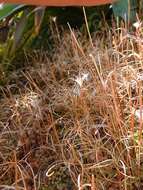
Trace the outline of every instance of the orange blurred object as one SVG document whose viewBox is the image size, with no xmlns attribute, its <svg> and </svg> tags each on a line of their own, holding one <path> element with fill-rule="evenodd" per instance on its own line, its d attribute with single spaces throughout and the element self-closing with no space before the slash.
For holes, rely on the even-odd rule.
<svg viewBox="0 0 143 190">
<path fill-rule="evenodd" d="M 46 6 L 90 6 L 99 5 L 111 3 L 115 2 L 117 0 L 0 0 L 0 3 L 4 3 L 21 4 L 37 5 Z"/>
</svg>

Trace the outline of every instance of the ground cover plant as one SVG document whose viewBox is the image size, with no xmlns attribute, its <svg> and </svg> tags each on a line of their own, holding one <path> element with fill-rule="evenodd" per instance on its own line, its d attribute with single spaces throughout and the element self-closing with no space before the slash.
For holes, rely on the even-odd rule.
<svg viewBox="0 0 143 190">
<path fill-rule="evenodd" d="M 55 33 L 55 24 L 51 29 L 54 41 L 54 50 L 49 58 L 46 53 L 39 50 L 25 55 L 25 62 L 24 67 L 10 73 L 6 85 L 1 87 L 0 114 L 0 189 L 15 189 L 34 190 L 38 189 L 47 190 L 51 189 L 64 190 L 74 189 L 109 190 L 138 190 L 143 188 L 143 162 L 142 129 L 142 99 L 143 69 L 142 64 L 143 56 L 142 25 L 139 19 L 134 25 L 134 32 L 129 32 L 128 27 L 122 23 L 118 26 L 113 22 L 112 31 L 108 26 L 106 22 L 102 23 L 102 29 L 98 32 L 93 33 L 92 37 L 83 34 L 77 30 L 69 28 L 69 31 L 64 31 L 62 35 L 58 33 L 58 27 Z"/>
</svg>

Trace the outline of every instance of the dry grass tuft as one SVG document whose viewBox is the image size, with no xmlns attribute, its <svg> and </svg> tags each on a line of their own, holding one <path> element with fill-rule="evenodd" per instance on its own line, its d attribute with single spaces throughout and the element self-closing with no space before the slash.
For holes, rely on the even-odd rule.
<svg viewBox="0 0 143 190">
<path fill-rule="evenodd" d="M 93 46 L 79 32 L 73 31 L 64 34 L 59 41 L 51 60 L 44 55 L 40 54 L 40 59 L 37 53 L 33 56 L 33 61 L 32 66 L 26 67 L 24 72 L 20 72 L 11 79 L 14 83 L 10 82 L 6 87 L 1 89 L 2 97 L 0 101 L 0 185 L 0 189 L 24 189 L 28 190 L 33 189 L 56 189 L 60 190 L 67 189 L 76 189 L 80 190 L 84 189 L 99 190 L 103 189 L 108 190 L 118 189 L 133 190 L 138 190 L 143 188 L 143 147 L 142 136 L 143 116 L 142 112 L 143 104 L 143 51 L 142 30 L 138 29 L 132 34 L 128 32 L 125 28 L 120 28 L 107 33 L 103 35 L 95 34 L 92 40 Z"/>
</svg>

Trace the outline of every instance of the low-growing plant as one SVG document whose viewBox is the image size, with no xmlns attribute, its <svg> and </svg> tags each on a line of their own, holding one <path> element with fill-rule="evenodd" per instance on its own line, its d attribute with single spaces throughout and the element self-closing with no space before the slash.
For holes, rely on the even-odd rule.
<svg viewBox="0 0 143 190">
<path fill-rule="evenodd" d="M 104 190 L 120 189 L 131 190 L 142 189 L 143 185 L 142 146 L 142 88 L 143 82 L 142 63 L 143 55 L 141 51 L 143 47 L 142 36 L 142 27 L 138 28 L 134 33 L 130 32 L 123 25 L 118 28 L 114 27 L 106 33 L 95 33 L 91 41 L 86 38 L 78 31 L 72 30 L 63 34 L 57 38 L 55 52 L 50 59 L 42 53 L 35 52 L 32 57 L 32 61 L 27 59 L 28 65 L 21 71 L 16 71 L 10 76 L 8 85 L 1 89 L 0 110 L 0 129 L 1 133 L 0 144 L 0 188 L 35 189 L 80 189 Z"/>
</svg>

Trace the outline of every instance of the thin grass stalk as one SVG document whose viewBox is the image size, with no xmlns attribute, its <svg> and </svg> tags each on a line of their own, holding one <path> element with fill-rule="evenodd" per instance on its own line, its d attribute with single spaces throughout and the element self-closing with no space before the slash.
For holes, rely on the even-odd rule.
<svg viewBox="0 0 143 190">
<path fill-rule="evenodd" d="M 83 10 L 85 22 L 87 31 L 89 37 L 90 43 L 92 48 L 94 48 L 91 36 L 89 27 L 87 18 L 86 14 L 85 7 L 83 7 Z"/>
<path fill-rule="evenodd" d="M 17 160 L 16 151 L 15 150 L 13 151 L 14 157 L 14 162 L 15 176 L 15 189 L 18 190 L 19 190 L 18 187 L 18 173 L 17 164 Z"/>
<path fill-rule="evenodd" d="M 95 182 L 95 178 L 93 174 L 92 173 L 91 182 L 91 190 L 97 190 Z"/>
</svg>

